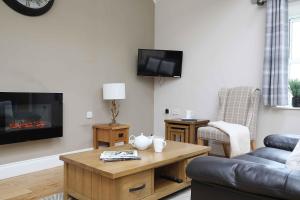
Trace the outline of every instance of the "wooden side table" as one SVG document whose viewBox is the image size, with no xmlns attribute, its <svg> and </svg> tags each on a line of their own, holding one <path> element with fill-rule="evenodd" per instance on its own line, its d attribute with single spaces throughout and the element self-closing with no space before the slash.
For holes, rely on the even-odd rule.
<svg viewBox="0 0 300 200">
<path fill-rule="evenodd" d="M 110 146 L 114 146 L 115 143 L 123 142 L 126 144 L 128 143 L 129 125 L 119 124 L 115 125 L 105 124 L 97 124 L 93 126 L 93 145 L 94 149 L 98 149 L 99 145 L 99 142 L 106 143 Z"/>
<path fill-rule="evenodd" d="M 180 119 L 172 119 L 170 120 L 165 120 L 165 138 L 168 140 L 178 141 L 182 142 L 187 143 L 197 144 L 197 129 L 200 127 L 207 126 L 209 120 L 186 121 L 184 121 Z"/>
</svg>

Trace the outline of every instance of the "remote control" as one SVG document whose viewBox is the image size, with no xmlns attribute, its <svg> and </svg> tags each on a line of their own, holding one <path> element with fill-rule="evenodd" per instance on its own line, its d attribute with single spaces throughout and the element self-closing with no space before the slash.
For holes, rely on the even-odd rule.
<svg viewBox="0 0 300 200">
<path fill-rule="evenodd" d="M 160 175 L 160 177 L 177 183 L 182 183 L 183 181 L 183 180 L 178 178 L 174 176 L 162 175 Z"/>
</svg>

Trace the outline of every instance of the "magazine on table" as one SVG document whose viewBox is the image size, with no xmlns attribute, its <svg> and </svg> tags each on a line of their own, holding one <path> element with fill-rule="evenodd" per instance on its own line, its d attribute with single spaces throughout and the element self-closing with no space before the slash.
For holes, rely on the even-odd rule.
<svg viewBox="0 0 300 200">
<path fill-rule="evenodd" d="M 114 161 L 131 160 L 138 160 L 142 159 L 138 156 L 138 154 L 137 150 L 127 150 L 123 151 L 105 151 L 100 155 L 100 159 L 104 161 Z"/>
</svg>

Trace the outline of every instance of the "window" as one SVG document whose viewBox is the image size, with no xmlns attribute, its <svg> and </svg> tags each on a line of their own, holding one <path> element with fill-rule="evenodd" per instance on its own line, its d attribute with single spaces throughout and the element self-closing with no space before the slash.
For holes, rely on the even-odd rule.
<svg viewBox="0 0 300 200">
<path fill-rule="evenodd" d="M 290 45 L 289 65 L 289 80 L 296 79 L 300 80 L 300 17 L 298 14 L 297 17 L 290 17 L 289 24 L 289 36 L 290 42 L 289 47 Z M 292 104 L 292 95 L 290 91 L 289 93 L 289 105 L 291 108 Z"/>
<path fill-rule="evenodd" d="M 291 18 L 290 21 L 290 51 L 289 70 L 289 79 L 299 79 L 300 81 L 300 17 L 296 17 L 298 18 Z"/>
<path fill-rule="evenodd" d="M 289 44 L 290 48 L 289 63 L 289 80 L 294 79 L 299 79 L 300 81 L 300 1 L 290 1 L 289 4 Z M 287 107 L 292 107 L 292 95 L 289 91 L 289 106 Z"/>
</svg>

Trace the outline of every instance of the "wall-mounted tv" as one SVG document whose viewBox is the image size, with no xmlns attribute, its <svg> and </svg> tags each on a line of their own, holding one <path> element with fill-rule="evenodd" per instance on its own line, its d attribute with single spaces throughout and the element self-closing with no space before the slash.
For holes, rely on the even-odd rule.
<svg viewBox="0 0 300 200">
<path fill-rule="evenodd" d="M 138 70 L 137 75 L 144 76 L 151 76 L 172 77 L 181 77 L 182 70 L 182 66 L 183 52 L 181 51 L 165 50 L 143 49 L 139 49 L 138 52 Z"/>
<path fill-rule="evenodd" d="M 60 137 L 64 136 L 63 135 L 63 93 L 35 93 L 13 92 L 0 92 L 0 145 L 41 139 Z"/>
</svg>

